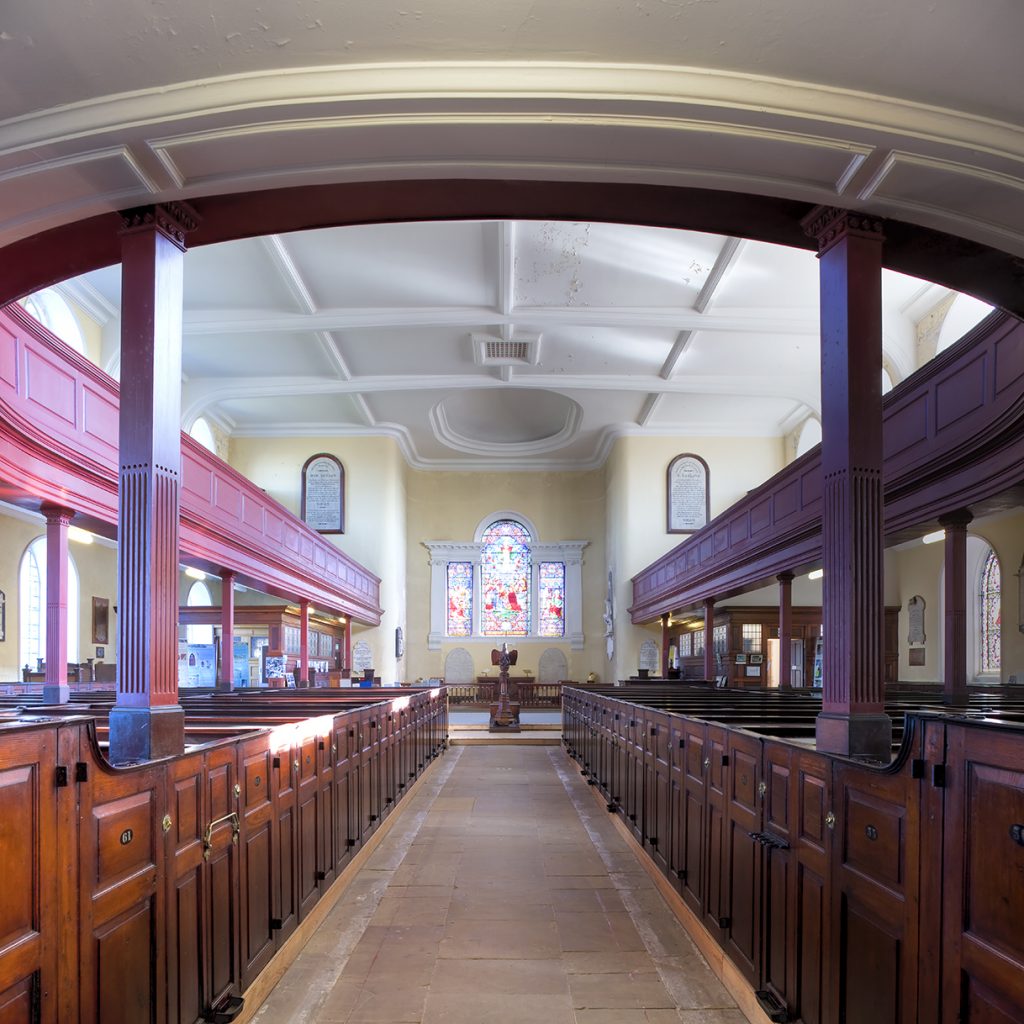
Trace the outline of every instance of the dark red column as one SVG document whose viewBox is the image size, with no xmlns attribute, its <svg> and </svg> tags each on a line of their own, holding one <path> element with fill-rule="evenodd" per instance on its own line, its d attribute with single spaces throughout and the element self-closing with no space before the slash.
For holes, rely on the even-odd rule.
<svg viewBox="0 0 1024 1024">
<path fill-rule="evenodd" d="M 45 505 L 41 508 L 46 520 L 46 555 L 47 559 L 46 588 L 46 672 L 42 695 L 44 704 L 62 704 L 70 701 L 67 666 L 68 646 L 68 528 L 74 515 L 73 511 L 59 506 Z M 76 622 L 72 628 L 80 628 Z"/>
<path fill-rule="evenodd" d="M 226 571 L 221 574 L 222 591 L 221 602 L 221 673 L 217 685 L 218 690 L 232 690 L 234 677 L 234 582 L 237 574 Z"/>
<path fill-rule="evenodd" d="M 716 667 L 713 636 L 715 603 L 713 598 L 704 599 L 704 679 L 710 681 L 714 681 L 716 674 Z"/>
<path fill-rule="evenodd" d="M 786 572 L 776 575 L 779 586 L 779 656 L 778 677 L 780 689 L 790 689 L 792 685 L 791 671 L 792 661 L 792 586 L 794 574 Z"/>
<path fill-rule="evenodd" d="M 817 743 L 819 750 L 888 760 L 891 754 L 892 723 L 884 711 L 882 453 L 881 373 L 882 359 L 881 288 L 882 224 L 875 218 L 839 209 L 818 207 L 803 221 L 806 232 L 818 240 L 820 265 L 823 510 L 823 709 L 817 720 Z"/>
<path fill-rule="evenodd" d="M 346 614 L 344 631 L 343 668 L 351 677 L 352 669 L 352 634 L 351 617 Z"/>
<path fill-rule="evenodd" d="M 661 657 L 661 676 L 667 679 L 670 667 L 669 660 L 670 633 L 669 628 L 670 614 L 664 614 L 661 616 L 662 634 Z"/>
<path fill-rule="evenodd" d="M 129 211 L 123 216 L 122 249 L 122 311 L 119 449 L 118 595 L 119 615 L 117 700 L 110 714 L 110 758 L 116 763 L 182 753 L 184 746 L 184 714 L 178 703 L 177 672 L 178 543 L 179 535 L 181 343 L 184 237 L 197 224 L 190 208 L 174 203 Z"/>
<path fill-rule="evenodd" d="M 939 521 L 945 531 L 944 554 L 944 650 L 943 655 L 944 703 L 963 707 L 968 701 L 967 676 L 967 586 L 966 553 L 967 528 L 973 517 L 969 511 L 963 510 L 940 517 Z"/>
<path fill-rule="evenodd" d="M 309 602 L 306 598 L 299 601 L 300 611 L 300 641 L 299 668 L 297 679 L 298 685 L 308 685 L 309 681 Z"/>
</svg>

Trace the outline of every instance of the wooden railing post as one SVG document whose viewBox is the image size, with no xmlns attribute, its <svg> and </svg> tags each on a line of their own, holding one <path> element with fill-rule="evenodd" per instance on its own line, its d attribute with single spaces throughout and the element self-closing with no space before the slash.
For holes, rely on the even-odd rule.
<svg viewBox="0 0 1024 1024">
<path fill-rule="evenodd" d="M 178 702 L 177 667 L 177 633 L 181 435 L 180 429 L 183 268 L 186 233 L 198 225 L 194 213 L 184 204 L 171 203 L 132 210 L 123 215 L 122 248 L 121 380 L 119 428 L 118 592 L 118 686 L 116 703 L 110 714 L 110 758 L 115 763 L 183 753 L 184 746 L 184 713 Z"/>
<path fill-rule="evenodd" d="M 802 223 L 807 234 L 818 240 L 820 289 L 823 500 L 822 504 L 823 586 L 823 708 L 816 725 L 818 750 L 888 760 L 891 756 L 892 724 L 884 709 L 883 586 L 882 415 L 881 380 L 882 356 L 881 290 L 882 224 L 877 218 L 839 209 L 818 207 Z"/>
</svg>

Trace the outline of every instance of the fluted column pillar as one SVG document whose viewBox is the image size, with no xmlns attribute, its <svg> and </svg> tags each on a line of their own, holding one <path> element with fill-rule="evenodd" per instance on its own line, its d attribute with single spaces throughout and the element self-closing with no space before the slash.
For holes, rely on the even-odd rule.
<svg viewBox="0 0 1024 1024">
<path fill-rule="evenodd" d="M 794 573 L 784 572 L 776 576 L 779 586 L 779 654 L 778 677 L 780 689 L 790 689 L 792 685 L 791 669 L 792 665 L 792 585 L 794 578 Z"/>
<path fill-rule="evenodd" d="M 118 587 L 119 622 L 117 700 L 110 714 L 110 754 L 112 761 L 142 760 L 180 753 L 184 750 L 184 714 L 178 703 L 177 664 L 182 310 L 185 234 L 197 225 L 194 214 L 185 204 L 170 203 L 133 210 L 123 214 L 121 364 L 119 440 Z"/>
<path fill-rule="evenodd" d="M 43 704 L 64 704 L 70 701 L 67 666 L 68 644 L 68 528 L 74 515 L 73 510 L 53 505 L 44 505 L 41 509 L 46 519 L 46 555 L 47 561 L 46 582 L 46 671 L 42 694 Z"/>
<path fill-rule="evenodd" d="M 805 231 L 818 240 L 820 288 L 823 500 L 822 504 L 823 580 L 823 706 L 815 727 L 819 750 L 888 760 L 891 754 L 892 722 L 884 712 L 882 446 L 881 364 L 882 360 L 881 289 L 882 225 L 879 219 L 850 211 L 817 207 L 804 221 Z"/>
<path fill-rule="evenodd" d="M 962 510 L 940 517 L 939 522 L 945 531 L 944 552 L 944 649 L 943 654 L 944 704 L 964 707 L 968 701 L 967 678 L 967 585 L 966 552 L 967 528 L 973 517 L 969 511 Z"/>
</svg>

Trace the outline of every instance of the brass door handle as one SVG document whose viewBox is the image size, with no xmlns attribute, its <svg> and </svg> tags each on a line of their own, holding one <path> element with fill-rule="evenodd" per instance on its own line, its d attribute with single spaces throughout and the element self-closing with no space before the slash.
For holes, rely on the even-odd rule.
<svg viewBox="0 0 1024 1024">
<path fill-rule="evenodd" d="M 230 821 L 232 825 L 232 842 L 237 844 L 240 830 L 240 823 L 237 811 L 232 812 L 210 822 L 205 830 L 203 838 L 203 856 L 204 860 L 208 860 L 212 849 L 212 844 L 213 832 L 217 825 Z"/>
</svg>

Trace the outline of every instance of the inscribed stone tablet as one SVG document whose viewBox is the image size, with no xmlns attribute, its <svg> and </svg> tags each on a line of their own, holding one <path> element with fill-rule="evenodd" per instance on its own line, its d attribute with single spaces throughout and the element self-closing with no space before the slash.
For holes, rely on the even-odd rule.
<svg viewBox="0 0 1024 1024">
<path fill-rule="evenodd" d="M 373 662 L 372 651 L 369 644 L 365 641 L 357 641 L 352 649 L 352 672 L 354 676 L 361 676 L 366 669 L 373 667 Z"/>
<path fill-rule="evenodd" d="M 340 463 L 332 457 L 321 454 L 310 459 L 304 468 L 304 491 L 303 512 L 304 520 L 312 529 L 322 532 L 343 532 L 342 471 Z"/>
<path fill-rule="evenodd" d="M 706 464 L 696 456 L 682 455 L 673 460 L 668 471 L 668 532 L 691 532 L 699 530 L 706 525 L 708 518 L 708 474 Z"/>
<path fill-rule="evenodd" d="M 924 644 L 926 641 L 924 623 L 924 615 L 926 604 L 925 599 L 919 595 L 915 595 L 908 603 L 909 629 L 908 644 Z"/>
<path fill-rule="evenodd" d="M 660 656 L 658 645 L 652 640 L 647 639 L 642 642 L 639 654 L 639 668 L 647 670 L 656 674 L 660 671 Z"/>
</svg>

